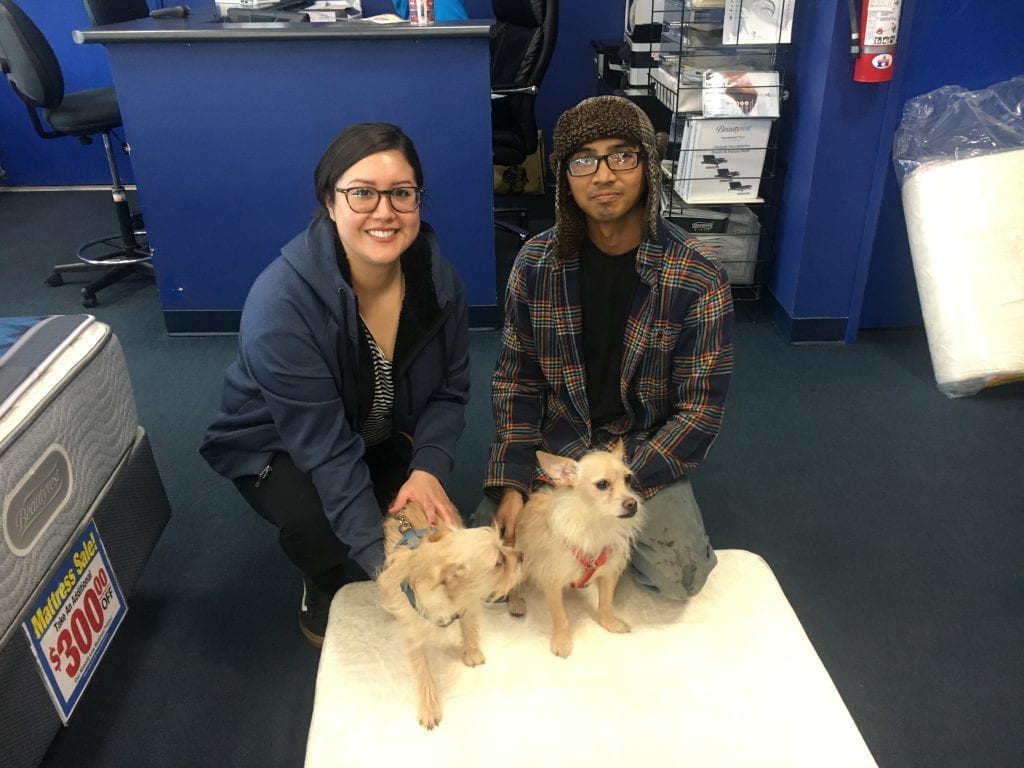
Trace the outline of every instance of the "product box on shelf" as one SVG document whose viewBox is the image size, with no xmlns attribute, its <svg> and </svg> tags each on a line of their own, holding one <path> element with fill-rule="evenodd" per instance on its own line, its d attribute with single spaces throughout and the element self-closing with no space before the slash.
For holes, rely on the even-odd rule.
<svg viewBox="0 0 1024 768">
<path fill-rule="evenodd" d="M 666 0 L 627 0 L 625 4 L 624 25 L 624 31 L 626 42 L 633 41 L 640 43 L 658 42 L 661 33 L 660 26 L 665 11 Z"/>
<path fill-rule="evenodd" d="M 663 49 L 669 51 L 707 48 L 721 46 L 722 36 L 722 24 L 712 24 L 690 23 L 679 21 L 667 20 L 662 22 L 661 29 L 661 40 Z"/>
<path fill-rule="evenodd" d="M 655 59 L 661 46 L 660 42 L 635 42 L 627 36 L 625 40 L 627 52 L 623 59 L 623 71 L 625 82 L 629 87 L 645 87 L 649 85 L 650 75 L 658 68 Z"/>
<path fill-rule="evenodd" d="M 700 251 L 723 267 L 731 284 L 744 285 L 755 282 L 760 233 L 760 223 L 756 215 L 747 206 L 735 205 L 722 210 L 711 210 L 683 209 L 679 215 L 670 216 L 670 220 L 689 232 L 698 243 Z"/>
<path fill-rule="evenodd" d="M 721 211 L 708 208 L 683 208 L 671 216 L 671 220 L 690 233 L 697 235 L 724 234 L 728 227 L 730 215 L 728 211 Z"/>
<path fill-rule="evenodd" d="M 664 106 L 674 113 L 687 114 L 700 114 L 702 109 L 701 93 L 703 81 L 702 71 L 687 65 L 681 65 L 672 59 L 663 59 L 658 67 L 651 70 L 651 79 L 654 83 L 655 95 Z"/>
<path fill-rule="evenodd" d="M 729 283 L 735 285 L 747 285 L 755 282 L 756 268 L 756 254 L 758 239 L 757 235 L 712 234 L 714 235 L 693 235 L 700 242 L 700 251 L 722 266 L 726 273 Z"/>
<path fill-rule="evenodd" d="M 620 39 L 599 39 L 591 40 L 595 69 L 598 79 L 605 87 L 609 91 L 619 90 L 623 88 L 623 76 L 624 72 L 623 59 L 623 51 L 624 45 Z"/>
<path fill-rule="evenodd" d="M 673 180 L 674 190 L 685 203 L 763 202 L 758 194 L 773 120 L 769 118 L 735 118 L 713 119 L 691 118 L 686 120 Z"/>
<path fill-rule="evenodd" d="M 624 40 L 630 52 L 626 59 L 627 79 L 629 86 L 647 86 L 649 78 L 657 68 L 658 51 L 676 51 L 687 48 L 721 45 L 722 35 L 722 10 L 725 0 L 627 0 L 625 5 Z"/>
<path fill-rule="evenodd" d="M 694 233 L 707 253 L 723 267 L 731 284 L 738 285 L 747 285 L 755 282 L 761 228 L 759 220 L 754 212 L 746 206 L 734 205 L 730 209 L 725 233 L 704 234 Z"/>
<path fill-rule="evenodd" d="M 665 6 L 665 0 L 627 0 L 625 5 L 624 28 L 623 38 L 629 51 L 623 58 L 625 84 L 630 87 L 647 86 L 652 68 L 658 66 L 653 61 L 653 57 L 660 48 L 661 30 L 661 19 Z"/>
<path fill-rule="evenodd" d="M 756 266 L 760 244 L 761 224 L 756 214 L 745 205 L 726 205 L 710 207 L 688 207 L 670 187 L 662 186 L 661 193 L 663 215 L 671 222 L 689 233 L 698 244 L 701 252 L 723 266 L 731 284 L 746 285 L 754 283 L 756 276 Z"/>
</svg>

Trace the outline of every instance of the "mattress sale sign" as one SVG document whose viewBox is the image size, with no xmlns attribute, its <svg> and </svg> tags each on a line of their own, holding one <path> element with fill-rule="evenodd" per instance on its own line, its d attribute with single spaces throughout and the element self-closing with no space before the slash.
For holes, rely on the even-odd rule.
<svg viewBox="0 0 1024 768">
<path fill-rule="evenodd" d="M 23 624 L 35 657 L 59 714 L 66 724 L 113 636 L 126 615 L 127 607 L 120 587 L 113 573 L 95 523 L 91 522 L 76 538 L 63 560 L 59 562 L 49 583 L 30 608 Z"/>
</svg>

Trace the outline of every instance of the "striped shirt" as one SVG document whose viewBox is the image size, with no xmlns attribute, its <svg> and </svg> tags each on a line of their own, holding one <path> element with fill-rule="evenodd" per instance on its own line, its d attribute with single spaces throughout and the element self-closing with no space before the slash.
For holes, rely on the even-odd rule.
<svg viewBox="0 0 1024 768">
<path fill-rule="evenodd" d="M 392 414 L 394 403 L 394 390 L 392 362 L 387 359 L 382 349 L 364 323 L 359 322 L 370 348 L 373 370 L 373 395 L 371 408 L 360 430 L 360 435 L 367 446 L 379 445 L 390 437 L 392 430 Z"/>
<path fill-rule="evenodd" d="M 620 378 L 624 414 L 595 432 L 590 422 L 582 339 L 578 254 L 565 258 L 555 257 L 550 229 L 525 244 L 513 264 L 505 299 L 505 323 L 491 389 L 496 432 L 487 467 L 485 487 L 513 487 L 528 493 L 539 474 L 534 453 L 537 449 L 576 458 L 592 447 L 608 447 L 621 436 L 636 480 L 647 499 L 702 461 L 720 429 L 733 360 L 732 335 L 733 308 L 730 287 L 722 269 L 698 252 L 685 232 L 661 220 L 657 240 L 643 240 L 636 255 L 636 269 L 640 279 L 626 323 Z"/>
</svg>

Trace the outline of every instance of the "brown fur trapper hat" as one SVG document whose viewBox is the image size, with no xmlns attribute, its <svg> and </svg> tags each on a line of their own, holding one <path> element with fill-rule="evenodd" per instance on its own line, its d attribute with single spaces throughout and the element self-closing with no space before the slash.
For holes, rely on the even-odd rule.
<svg viewBox="0 0 1024 768">
<path fill-rule="evenodd" d="M 646 212 L 647 236 L 654 236 L 660 207 L 660 160 L 667 138 L 665 134 L 655 134 L 652 123 L 643 110 L 627 99 L 616 96 L 600 96 L 587 99 L 562 114 L 553 131 L 553 150 L 549 158 L 550 166 L 556 178 L 555 221 L 557 230 L 555 246 L 559 256 L 568 255 L 579 250 L 586 235 L 585 217 L 573 199 L 568 187 L 566 162 L 581 146 L 595 139 L 618 138 L 637 143 L 643 149 L 647 183 Z"/>
</svg>

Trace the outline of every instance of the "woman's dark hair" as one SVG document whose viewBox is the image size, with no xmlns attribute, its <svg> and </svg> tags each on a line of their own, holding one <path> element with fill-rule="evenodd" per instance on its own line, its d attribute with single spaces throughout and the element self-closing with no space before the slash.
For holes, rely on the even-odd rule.
<svg viewBox="0 0 1024 768">
<path fill-rule="evenodd" d="M 413 169 L 417 188 L 423 186 L 423 172 L 417 152 L 410 138 L 397 126 L 387 123 L 358 123 L 347 127 L 337 135 L 326 149 L 317 166 L 314 175 L 315 192 L 323 216 L 334 203 L 334 184 L 352 166 L 363 159 L 376 153 L 395 150 L 402 154 Z"/>
</svg>

